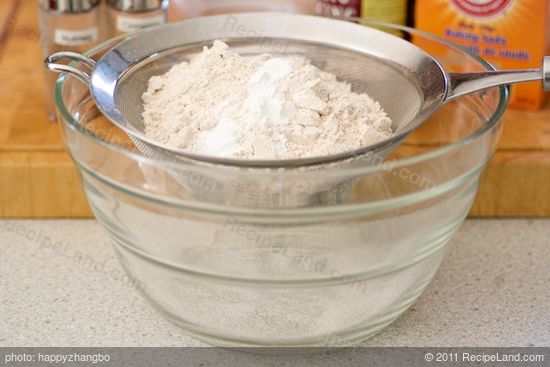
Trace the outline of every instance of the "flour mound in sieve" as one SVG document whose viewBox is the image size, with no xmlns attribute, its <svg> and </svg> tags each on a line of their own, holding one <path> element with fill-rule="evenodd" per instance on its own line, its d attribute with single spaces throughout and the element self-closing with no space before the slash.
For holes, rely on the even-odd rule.
<svg viewBox="0 0 550 367">
<path fill-rule="evenodd" d="M 310 60 L 299 56 L 275 57 L 268 54 L 253 56 L 242 56 L 230 50 L 227 44 L 216 40 L 211 48 L 205 47 L 203 51 L 189 61 L 173 66 L 166 74 L 152 77 L 149 81 L 147 91 L 143 94 L 145 134 L 160 143 L 197 154 L 238 159 L 292 159 L 330 155 L 375 144 L 392 136 L 391 121 L 378 103 L 365 94 L 353 93 L 349 83 L 338 81 L 335 75 L 323 71 L 312 65 Z"/>
</svg>

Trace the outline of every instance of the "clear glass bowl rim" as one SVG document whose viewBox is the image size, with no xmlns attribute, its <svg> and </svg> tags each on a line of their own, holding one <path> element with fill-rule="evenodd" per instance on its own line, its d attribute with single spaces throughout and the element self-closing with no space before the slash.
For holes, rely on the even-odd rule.
<svg viewBox="0 0 550 367">
<path fill-rule="evenodd" d="M 82 126 L 70 113 L 62 97 L 64 84 L 69 74 L 63 73 L 57 80 L 54 93 L 56 106 L 62 118 L 61 123 L 68 123 L 69 127 L 100 145 L 108 149 L 127 156 L 130 159 L 146 163 L 159 164 L 163 167 L 178 169 L 192 164 L 196 166 L 204 165 L 207 169 L 215 168 L 241 169 L 243 168 L 219 165 L 197 161 L 183 162 L 160 160 L 143 155 L 107 141 Z M 494 112 L 483 126 L 464 138 L 428 152 L 391 161 L 391 169 L 397 169 L 431 160 L 452 152 L 472 142 L 492 129 L 500 120 L 506 109 L 509 95 L 507 86 L 500 86 L 499 91 L 499 102 Z M 343 18 L 353 21 L 400 30 L 439 42 L 447 47 L 457 49 L 476 60 L 483 67 L 489 71 L 496 70 L 491 64 L 466 48 L 436 35 L 409 27 L 394 24 L 380 21 L 360 18 Z M 282 172 L 278 168 L 269 171 L 262 169 L 262 175 L 296 174 L 300 175 L 313 173 L 318 176 L 329 178 L 340 177 L 344 175 L 362 175 L 375 173 L 389 169 L 384 164 L 347 167 L 341 167 L 329 170 L 298 170 L 294 169 Z M 91 56 L 98 52 L 109 48 L 126 38 L 135 36 L 131 34 L 119 36 L 108 40 L 85 52 L 85 56 Z M 77 66 L 78 62 L 71 62 L 72 66 Z"/>
</svg>

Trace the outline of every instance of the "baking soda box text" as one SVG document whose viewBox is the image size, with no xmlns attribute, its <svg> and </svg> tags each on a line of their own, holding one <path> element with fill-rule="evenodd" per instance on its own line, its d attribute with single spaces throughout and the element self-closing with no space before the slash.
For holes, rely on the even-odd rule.
<svg viewBox="0 0 550 367">
<path fill-rule="evenodd" d="M 549 49 L 548 21 L 550 8 L 548 0 L 417 0 L 415 14 L 416 27 L 420 29 L 443 37 L 449 40 L 467 47 L 487 60 L 498 69 L 514 69 L 541 68 L 542 59 Z M 541 82 L 532 82 L 513 85 L 512 89 L 510 107 L 529 110 L 540 109 L 544 101 L 545 94 L 542 89 Z M 425 48 L 428 53 L 431 51 Z"/>
</svg>

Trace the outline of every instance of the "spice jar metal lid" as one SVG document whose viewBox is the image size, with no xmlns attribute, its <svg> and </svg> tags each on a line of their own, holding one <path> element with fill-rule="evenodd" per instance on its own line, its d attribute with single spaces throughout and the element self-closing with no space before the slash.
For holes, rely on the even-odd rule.
<svg viewBox="0 0 550 367">
<path fill-rule="evenodd" d="M 89 11 L 100 3 L 100 0 L 38 0 L 41 8 L 48 11 L 54 11 L 66 13 L 81 13 Z"/>
<path fill-rule="evenodd" d="M 128 12 L 145 12 L 154 10 L 165 9 L 169 6 L 169 0 L 107 0 L 107 4 L 116 9 L 121 11 Z"/>
</svg>

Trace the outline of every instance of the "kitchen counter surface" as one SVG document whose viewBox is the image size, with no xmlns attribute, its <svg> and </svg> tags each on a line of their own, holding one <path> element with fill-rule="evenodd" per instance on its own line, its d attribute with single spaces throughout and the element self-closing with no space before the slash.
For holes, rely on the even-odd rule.
<svg viewBox="0 0 550 367">
<path fill-rule="evenodd" d="M 151 309 L 129 284 L 121 269 L 105 234 L 97 222 L 90 220 L 16 221 L 0 220 L 0 346 L 197 346 L 202 344 L 187 336 Z M 391 326 L 363 344 L 367 346 L 550 346 L 550 220 L 468 220 L 452 241 L 446 257 L 434 280 L 412 308 Z"/>
</svg>

